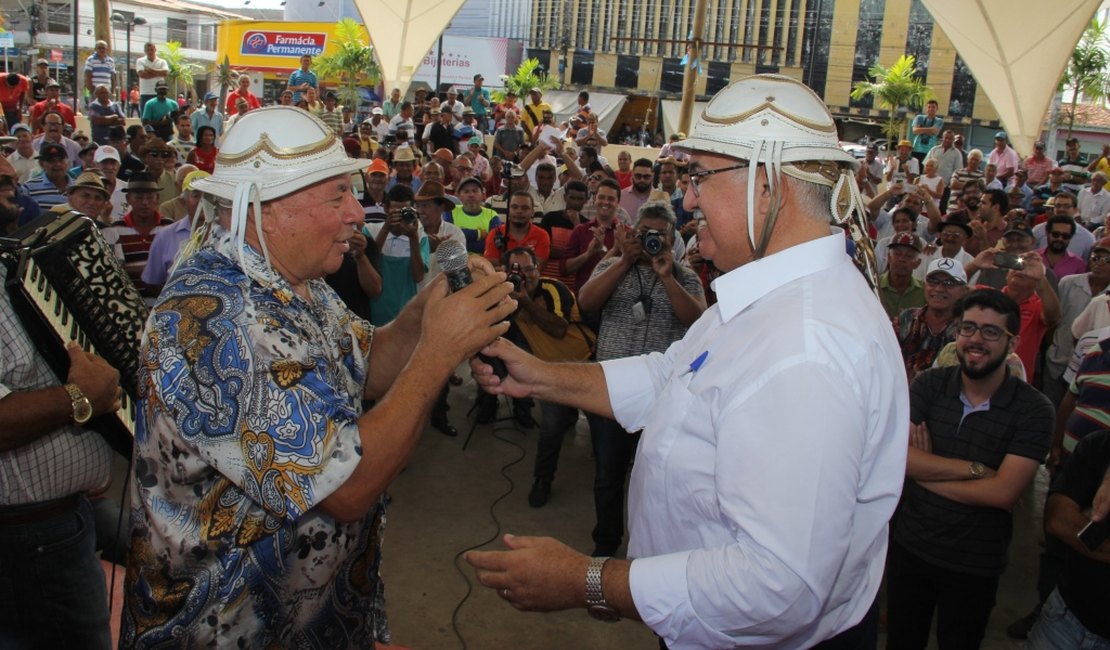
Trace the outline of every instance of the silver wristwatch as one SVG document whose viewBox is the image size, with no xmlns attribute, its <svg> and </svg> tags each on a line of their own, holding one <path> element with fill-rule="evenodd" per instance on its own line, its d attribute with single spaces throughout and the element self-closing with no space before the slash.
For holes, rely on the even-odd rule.
<svg viewBox="0 0 1110 650">
<path fill-rule="evenodd" d="M 588 613 L 595 619 L 606 622 L 616 622 L 621 620 L 621 615 L 617 610 L 607 603 L 603 595 L 602 582 L 602 570 L 609 557 L 593 557 L 588 565 L 586 573 L 586 600 Z"/>
</svg>

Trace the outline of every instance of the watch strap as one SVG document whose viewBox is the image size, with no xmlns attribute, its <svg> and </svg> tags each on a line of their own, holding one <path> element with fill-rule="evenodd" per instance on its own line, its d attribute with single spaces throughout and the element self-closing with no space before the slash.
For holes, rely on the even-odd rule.
<svg viewBox="0 0 1110 650">
<path fill-rule="evenodd" d="M 604 605 L 608 605 L 604 597 L 602 587 L 602 573 L 604 565 L 611 558 L 607 557 L 592 557 L 587 567 L 586 576 L 586 600 L 587 606 Z"/>
</svg>

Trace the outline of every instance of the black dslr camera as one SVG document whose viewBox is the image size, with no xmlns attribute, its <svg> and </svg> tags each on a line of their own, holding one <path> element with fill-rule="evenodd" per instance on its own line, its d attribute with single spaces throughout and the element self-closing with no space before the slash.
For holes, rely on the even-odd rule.
<svg viewBox="0 0 1110 650">
<path fill-rule="evenodd" d="M 655 257 L 664 251 L 666 247 L 666 239 L 660 231 L 652 229 L 641 233 L 638 236 L 642 243 L 643 250 L 651 257 Z"/>
<path fill-rule="evenodd" d="M 519 263 L 513 263 L 510 267 L 509 271 L 507 274 L 507 280 L 513 285 L 514 291 L 520 291 L 524 285 L 525 279 L 522 269 Z"/>
<path fill-rule="evenodd" d="M 408 225 L 411 225 L 416 223 L 418 219 L 418 213 L 413 207 L 403 207 L 400 212 L 402 222 Z"/>
</svg>

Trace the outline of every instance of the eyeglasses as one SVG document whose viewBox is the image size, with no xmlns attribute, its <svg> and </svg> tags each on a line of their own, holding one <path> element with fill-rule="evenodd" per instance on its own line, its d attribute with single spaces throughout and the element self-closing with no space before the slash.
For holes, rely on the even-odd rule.
<svg viewBox="0 0 1110 650">
<path fill-rule="evenodd" d="M 596 182 L 600 182 L 606 178 L 606 176 L 602 175 L 593 175 L 588 178 L 588 180 Z"/>
<path fill-rule="evenodd" d="M 943 278 L 934 275 L 926 277 L 926 283 L 932 286 L 942 286 L 948 288 L 952 288 L 965 285 L 964 283 L 954 278 Z"/>
<path fill-rule="evenodd" d="M 978 330 L 985 341 L 998 341 L 1004 334 L 1011 337 L 1015 335 L 1004 328 L 989 324 L 981 325 L 971 321 L 961 321 L 958 326 L 957 331 L 960 336 L 965 337 L 972 337 Z"/>
<path fill-rule="evenodd" d="M 1090 255 L 1090 263 L 1105 263 L 1110 262 L 1110 254 L 1102 254 L 1100 255 Z"/>
<path fill-rule="evenodd" d="M 1049 236 L 1054 239 L 1059 239 L 1070 240 L 1073 235 L 1068 232 L 1064 232 L 1054 231 L 1049 233 Z"/>
<path fill-rule="evenodd" d="M 745 169 L 749 167 L 750 163 L 745 161 L 731 166 L 715 169 L 705 170 L 689 173 L 689 180 L 691 188 L 695 197 L 700 197 L 699 191 L 700 184 L 713 175 L 724 172 Z"/>
</svg>

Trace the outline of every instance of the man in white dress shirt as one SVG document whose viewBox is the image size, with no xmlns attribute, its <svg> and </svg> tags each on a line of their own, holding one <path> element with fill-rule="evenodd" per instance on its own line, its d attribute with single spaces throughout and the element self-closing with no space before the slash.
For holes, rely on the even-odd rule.
<svg viewBox="0 0 1110 650">
<path fill-rule="evenodd" d="M 509 550 L 467 553 L 480 581 L 518 609 L 543 611 L 585 607 L 598 619 L 642 619 L 669 648 L 775 647 L 874 648 L 877 631 L 876 599 L 887 545 L 887 524 L 902 490 L 909 422 L 907 386 L 897 342 L 877 299 L 844 251 L 844 236 L 829 236 L 831 188 L 845 189 L 859 163 L 839 149 L 834 123 L 823 102 L 802 84 L 782 76 L 758 75 L 736 82 L 716 95 L 679 148 L 690 152 L 690 188 L 683 208 L 702 211 L 706 227 L 699 232 L 700 251 L 724 273 L 713 284 L 719 300 L 667 352 L 590 364 L 545 364 L 500 339 L 483 351 L 505 360 L 509 375 L 499 380 L 481 359 L 470 362 L 477 381 L 491 393 L 554 400 L 616 419 L 627 431 L 643 430 L 629 489 L 629 559 L 590 558 L 550 538 L 504 536 Z"/>
</svg>

